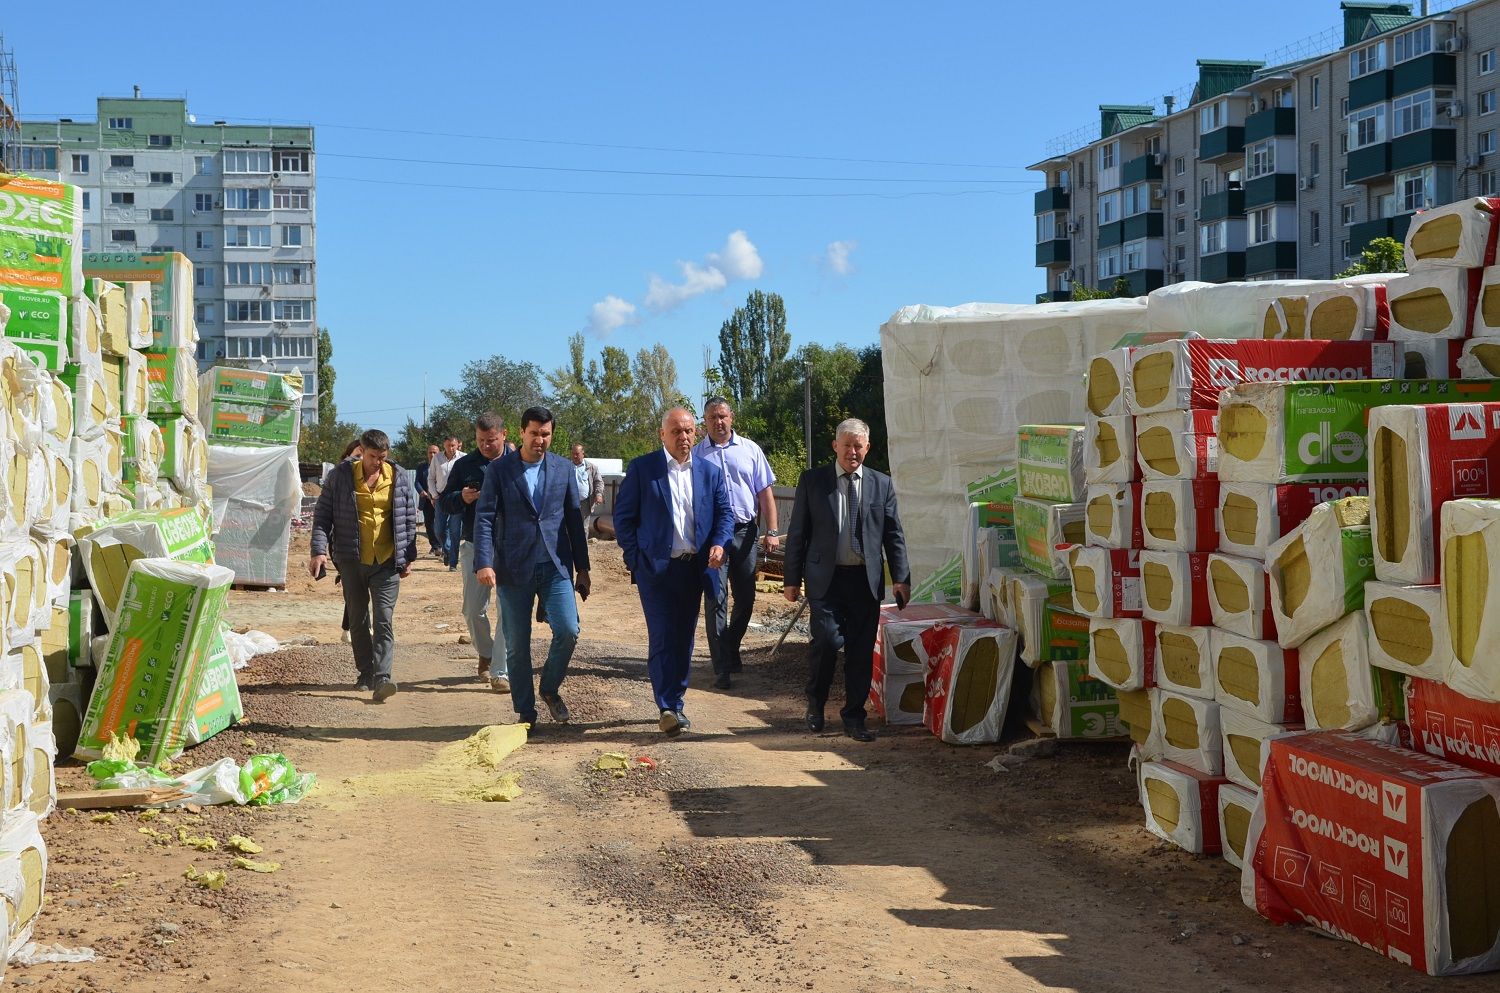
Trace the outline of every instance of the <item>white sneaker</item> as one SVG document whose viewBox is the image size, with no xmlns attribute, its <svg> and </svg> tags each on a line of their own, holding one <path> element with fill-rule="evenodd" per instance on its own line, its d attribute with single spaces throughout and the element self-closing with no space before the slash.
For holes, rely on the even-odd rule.
<svg viewBox="0 0 1500 993">
<path fill-rule="evenodd" d="M 501 676 L 491 676 L 489 680 L 490 689 L 498 693 L 510 693 L 511 687 L 508 678 Z"/>
</svg>

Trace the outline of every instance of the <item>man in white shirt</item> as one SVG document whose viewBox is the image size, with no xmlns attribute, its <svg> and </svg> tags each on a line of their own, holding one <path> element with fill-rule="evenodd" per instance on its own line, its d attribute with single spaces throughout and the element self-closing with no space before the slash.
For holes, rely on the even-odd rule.
<svg viewBox="0 0 1500 993">
<path fill-rule="evenodd" d="M 443 559 L 451 571 L 456 571 L 461 541 L 462 516 L 448 513 L 438 503 L 454 464 L 463 456 L 460 446 L 460 439 L 455 435 L 449 435 L 443 442 L 441 450 L 432 456 L 427 475 L 429 497 L 436 507 L 435 516 L 435 527 L 442 552 Z"/>
</svg>

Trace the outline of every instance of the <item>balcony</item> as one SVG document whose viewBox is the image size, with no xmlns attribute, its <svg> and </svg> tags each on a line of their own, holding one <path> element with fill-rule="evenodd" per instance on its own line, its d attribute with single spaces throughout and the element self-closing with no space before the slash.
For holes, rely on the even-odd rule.
<svg viewBox="0 0 1500 993">
<path fill-rule="evenodd" d="M 1240 126 L 1229 126 L 1201 135 L 1199 141 L 1198 161 L 1211 162 L 1243 155 L 1245 142 L 1245 128 Z"/>
<path fill-rule="evenodd" d="M 1294 108 L 1286 107 L 1272 107 L 1247 116 L 1244 131 L 1244 142 L 1251 143 L 1278 136 L 1296 136 L 1296 113 Z"/>
<path fill-rule="evenodd" d="M 1430 128 L 1396 138 L 1390 142 L 1390 170 L 1393 172 L 1431 163 L 1456 163 L 1456 130 L 1449 128 Z"/>
<path fill-rule="evenodd" d="M 1124 239 L 1123 237 L 1124 221 L 1118 221 L 1112 223 L 1099 225 L 1097 244 L 1100 249 L 1121 245 Z"/>
<path fill-rule="evenodd" d="M 1073 300 L 1071 290 L 1054 290 L 1036 294 L 1035 302 L 1039 304 L 1053 302 L 1065 302 Z"/>
<path fill-rule="evenodd" d="M 1364 75 L 1349 82 L 1348 107 L 1350 112 L 1388 100 L 1392 94 L 1392 70 L 1383 70 Z"/>
<path fill-rule="evenodd" d="M 1246 258 L 1244 252 L 1230 252 L 1226 251 L 1200 257 L 1199 278 L 1207 282 L 1225 282 L 1243 278 L 1246 271 Z"/>
<path fill-rule="evenodd" d="M 1144 269 L 1127 272 L 1116 278 L 1124 279 L 1129 287 L 1130 296 L 1143 296 L 1155 289 L 1165 286 L 1165 272 L 1160 269 Z M 1115 281 L 1111 279 L 1109 289 L 1113 290 Z"/>
<path fill-rule="evenodd" d="M 1163 174 L 1163 169 L 1156 155 L 1148 154 L 1124 162 L 1121 171 L 1121 186 L 1129 186 L 1141 182 L 1162 180 Z"/>
<path fill-rule="evenodd" d="M 1454 86 L 1456 82 L 1456 62 L 1458 58 L 1454 55 L 1434 52 L 1396 65 L 1391 71 L 1391 96 L 1397 96 L 1430 87 Z"/>
<path fill-rule="evenodd" d="M 1244 269 L 1246 276 L 1281 271 L 1295 272 L 1297 265 L 1297 244 L 1293 241 L 1272 241 L 1249 247 L 1245 253 Z"/>
<path fill-rule="evenodd" d="M 1070 189 L 1063 187 L 1049 187 L 1034 193 L 1034 213 L 1038 214 L 1060 210 L 1067 210 L 1070 206 Z"/>
<path fill-rule="evenodd" d="M 1037 266 L 1047 266 L 1057 264 L 1065 264 L 1071 262 L 1071 242 L 1065 238 L 1060 238 L 1037 243 L 1035 257 Z"/>
<path fill-rule="evenodd" d="M 1158 238 L 1164 235 L 1164 214 L 1160 211 L 1148 211 L 1125 218 L 1122 222 L 1121 242 L 1129 242 L 1144 238 Z"/>
<path fill-rule="evenodd" d="M 1205 222 L 1234 217 L 1243 217 L 1245 213 L 1245 190 L 1226 190 L 1204 196 L 1200 202 L 1199 220 Z"/>
<path fill-rule="evenodd" d="M 1347 179 L 1350 183 L 1367 181 L 1387 175 L 1391 170 L 1391 149 L 1389 143 L 1379 143 L 1350 151 L 1347 160 Z"/>
<path fill-rule="evenodd" d="M 1249 180 L 1246 184 L 1244 194 L 1244 206 L 1247 210 L 1279 202 L 1295 202 L 1298 185 L 1298 177 L 1290 173 L 1274 173 Z"/>
<path fill-rule="evenodd" d="M 1404 240 L 1412 218 L 1412 214 L 1403 214 L 1392 217 L 1378 219 L 1352 225 L 1349 231 L 1350 256 L 1356 258 L 1373 239 L 1380 237 L 1390 237 L 1400 242 Z"/>
</svg>

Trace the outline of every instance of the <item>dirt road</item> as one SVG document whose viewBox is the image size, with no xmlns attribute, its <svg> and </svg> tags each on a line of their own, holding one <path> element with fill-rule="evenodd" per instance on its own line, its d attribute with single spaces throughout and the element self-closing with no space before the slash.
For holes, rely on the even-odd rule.
<svg viewBox="0 0 1500 993">
<path fill-rule="evenodd" d="M 284 638 L 311 635 L 326 643 L 258 658 L 241 674 L 248 722 L 186 755 L 193 766 L 224 755 L 280 749 L 322 779 L 315 794 L 296 807 L 92 819 L 57 814 L 47 830 L 54 865 L 38 941 L 93 946 L 100 962 L 14 969 L 7 978 L 43 990 L 462 990 L 677 991 L 681 990 L 1188 991 L 1482 989 L 1493 979 L 1430 981 L 1351 945 L 1265 924 L 1239 904 L 1236 873 L 1222 861 L 1190 857 L 1145 833 L 1121 745 L 1076 745 L 995 772 L 984 765 L 1004 748 L 953 749 L 914 729 L 866 745 L 801 729 L 799 641 L 768 658 L 778 626 L 756 630 L 745 673 L 731 692 L 712 691 L 706 663 L 696 667 L 687 707 L 695 730 L 672 742 L 658 734 L 645 680 L 639 606 L 608 546 L 596 546 L 595 596 L 583 608 L 583 636 L 565 692 L 576 718 L 567 728 L 545 723 L 500 769 L 519 772 L 523 795 L 510 802 L 481 802 L 474 794 L 496 779 L 458 745 L 485 725 L 511 722 L 509 703 L 473 679 L 473 651 L 458 642 L 457 579 L 429 558 L 403 587 L 398 613 L 400 694 L 381 707 L 355 691 L 347 647 L 337 644 L 339 601 L 331 584 L 297 580 L 289 593 L 235 594 L 232 618 Z M 192 836 L 252 835 L 281 870 L 264 875 L 231 868 L 232 852 L 190 850 L 176 839 L 177 826 Z M 229 871 L 224 890 L 204 891 L 182 878 L 187 865 Z M 592 767 L 607 751 L 633 760 L 622 777 Z M 59 773 L 64 787 L 82 782 L 76 767 Z M 768 622 L 786 611 L 766 596 Z"/>
</svg>

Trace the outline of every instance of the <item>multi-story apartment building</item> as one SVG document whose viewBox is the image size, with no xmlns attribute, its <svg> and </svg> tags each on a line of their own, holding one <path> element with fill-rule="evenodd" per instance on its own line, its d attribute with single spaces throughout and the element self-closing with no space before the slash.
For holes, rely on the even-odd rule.
<svg viewBox="0 0 1500 993">
<path fill-rule="evenodd" d="M 1500 0 L 1477 0 L 1434 12 L 1425 4 L 1345 1 L 1341 46 L 1272 67 L 1260 62 L 1198 60 L 1198 80 L 1185 106 L 1101 105 L 1098 132 L 1052 149 L 1054 154 L 1030 167 L 1045 175 L 1046 187 L 1036 195 L 1036 264 L 1046 272 L 1046 290 L 1038 300 L 1068 299 L 1074 283 L 1109 290 L 1122 278 L 1136 294 L 1184 279 L 1212 281 L 1332 277 L 1377 236 L 1403 237 L 1415 211 L 1470 196 L 1500 194 L 1499 111 Z"/>
<path fill-rule="evenodd" d="M 227 360 L 304 373 L 304 417 L 316 419 L 316 173 L 312 128 L 197 122 L 181 99 L 135 98 L 99 98 L 96 121 L 23 121 L 19 165 L 22 172 L 61 180 L 83 188 L 85 251 L 119 253 L 179 251 L 193 262 L 195 314 L 200 340 L 198 359 L 203 367 Z"/>
</svg>

